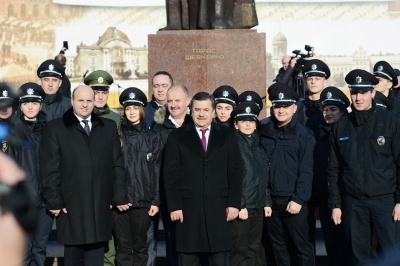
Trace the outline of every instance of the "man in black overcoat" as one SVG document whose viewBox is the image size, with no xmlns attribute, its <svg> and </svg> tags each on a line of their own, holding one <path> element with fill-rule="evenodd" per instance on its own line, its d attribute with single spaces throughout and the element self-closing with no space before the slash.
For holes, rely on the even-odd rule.
<svg viewBox="0 0 400 266">
<path fill-rule="evenodd" d="M 94 105 L 94 93 L 92 89 L 84 84 L 76 88 L 72 95 L 72 108 L 65 112 L 62 118 L 56 119 L 47 123 L 44 132 L 39 153 L 42 193 L 47 209 L 57 217 L 57 240 L 65 245 L 64 257 L 65 265 L 103 265 L 104 247 L 107 241 L 111 239 L 111 205 L 116 205 L 120 211 L 129 209 L 126 180 L 127 175 L 124 165 L 124 161 L 116 125 L 114 121 L 96 116 L 92 113 Z"/>
<path fill-rule="evenodd" d="M 214 99 L 209 93 L 199 92 L 193 97 L 191 105 L 191 112 L 194 123 L 187 124 L 173 131 L 169 135 L 165 150 L 165 157 L 163 171 L 168 209 L 171 216 L 171 220 L 176 222 L 176 247 L 179 254 L 179 265 L 199 265 L 199 258 L 204 255 L 208 257 L 209 265 L 228 265 L 229 261 L 228 252 L 231 247 L 231 237 L 228 223 L 238 216 L 241 200 L 242 181 L 243 175 L 242 161 L 234 130 L 228 127 L 222 126 L 212 122 L 214 115 Z"/>
</svg>

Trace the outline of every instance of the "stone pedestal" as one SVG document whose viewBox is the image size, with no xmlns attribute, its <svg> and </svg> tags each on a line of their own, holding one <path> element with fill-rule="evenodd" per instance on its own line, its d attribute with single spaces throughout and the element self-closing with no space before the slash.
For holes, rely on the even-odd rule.
<svg viewBox="0 0 400 266">
<path fill-rule="evenodd" d="M 266 95 L 266 38 L 265 33 L 258 33 L 254 30 L 193 30 L 191 31 L 160 31 L 155 34 L 148 36 L 149 66 L 149 96 L 152 92 L 151 83 L 152 76 L 157 72 L 163 70 L 169 72 L 173 77 L 175 83 L 179 83 L 185 85 L 189 90 L 192 96 L 199 91 L 205 91 L 212 92 L 218 87 L 222 85 L 229 85 L 233 87 L 240 93 L 247 90 L 252 90 L 258 92 L 262 98 Z"/>
</svg>

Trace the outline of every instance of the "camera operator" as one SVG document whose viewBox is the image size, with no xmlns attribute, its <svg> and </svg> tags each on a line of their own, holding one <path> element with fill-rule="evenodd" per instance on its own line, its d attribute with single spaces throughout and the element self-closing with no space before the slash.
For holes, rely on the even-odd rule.
<svg viewBox="0 0 400 266">
<path fill-rule="evenodd" d="M 297 65 L 297 61 L 299 57 L 295 56 L 297 57 L 292 58 L 288 55 L 287 55 L 282 58 L 282 66 L 279 70 L 278 74 L 274 80 L 276 82 L 282 83 L 286 84 L 292 88 L 295 89 L 294 84 L 295 86 L 295 77 L 297 76 L 298 72 Z"/>
<path fill-rule="evenodd" d="M 65 74 L 64 74 L 62 78 L 62 82 L 60 88 L 61 91 L 63 96 L 70 99 L 71 97 L 71 84 L 69 79 L 67 75 Z M 67 59 L 66 60 L 65 53 L 67 49 L 66 47 L 62 47 L 58 55 L 55 56 L 54 60 L 55 60 L 60 63 L 63 67 L 65 73 Z"/>
</svg>

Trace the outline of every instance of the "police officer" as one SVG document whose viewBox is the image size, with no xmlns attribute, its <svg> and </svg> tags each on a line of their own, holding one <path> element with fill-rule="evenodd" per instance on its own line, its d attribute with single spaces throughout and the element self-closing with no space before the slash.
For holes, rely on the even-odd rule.
<svg viewBox="0 0 400 266">
<path fill-rule="evenodd" d="M 95 94 L 94 108 L 93 111 L 96 115 L 101 117 L 108 118 L 114 120 L 117 125 L 119 125 L 120 119 L 120 115 L 110 109 L 109 105 L 107 103 L 109 95 L 109 91 L 110 87 L 113 82 L 112 76 L 107 72 L 103 70 L 96 70 L 91 73 L 84 79 L 84 83 L 92 88 Z"/>
<path fill-rule="evenodd" d="M 322 108 L 320 100 L 320 95 L 323 89 L 327 86 L 330 75 L 330 70 L 328 66 L 322 61 L 317 59 L 312 59 L 305 62 L 303 70 L 308 90 L 307 91 L 306 99 L 302 100 L 298 105 L 299 109 L 296 116 L 302 122 L 313 131 L 315 138 L 318 139 L 319 137 L 319 125 L 324 123 L 322 112 Z"/>
<path fill-rule="evenodd" d="M 16 92 L 6 83 L 0 83 L 0 129 L 4 132 L 10 131 L 10 133 L 14 132 L 16 128 L 15 127 L 15 123 L 12 122 L 16 120 L 15 111 L 18 101 L 16 100 L 17 96 Z M 14 146 L 19 145 L 18 141 L 13 134 L 5 134 L 5 137 L 0 137 L 2 151 L 14 158 L 17 156 L 16 151 Z"/>
<path fill-rule="evenodd" d="M 270 121 L 264 126 L 261 132 L 261 143 L 267 154 L 268 175 L 272 200 L 272 215 L 268 220 L 268 229 L 277 265 L 289 265 L 294 264 L 311 266 L 315 264 L 313 244 L 309 237 L 309 226 L 307 221 L 308 211 L 307 201 L 310 199 L 311 193 L 313 161 L 313 152 L 315 141 L 311 131 L 301 123 L 293 118 L 297 108 L 296 102 L 299 98 L 292 88 L 282 83 L 276 83 L 270 86 L 269 99 L 272 103 L 273 114 Z"/>
<path fill-rule="evenodd" d="M 236 106 L 232 113 L 235 128 L 237 131 L 237 138 L 241 155 L 244 163 L 244 171 L 242 196 L 241 207 L 238 218 L 232 221 L 231 226 L 231 231 L 233 242 L 230 258 L 230 265 L 265 265 L 265 256 L 261 241 L 263 229 L 263 217 L 270 217 L 272 211 L 271 206 L 271 199 L 268 186 L 267 171 L 267 166 L 265 163 L 267 159 L 265 152 L 260 143 L 258 132 L 257 134 L 258 121 L 257 117 L 260 111 L 259 107 L 254 102 L 246 101 Z"/>
<path fill-rule="evenodd" d="M 350 91 L 353 111 L 336 123 L 332 130 L 332 135 L 330 141 L 330 158 L 328 166 L 329 196 L 329 204 L 332 211 L 332 218 L 335 224 L 339 224 L 343 221 L 346 235 L 351 245 L 353 265 L 363 265 L 372 261 L 371 254 L 371 228 L 375 229 L 377 237 L 382 248 L 382 253 L 389 253 L 390 249 L 399 247 L 400 195 L 399 178 L 400 162 L 400 145 L 397 141 L 400 137 L 400 125 L 395 116 L 391 115 L 390 111 L 377 107 L 373 99 L 378 81 L 373 75 L 364 70 L 356 69 L 347 74 L 345 79 Z"/>
<path fill-rule="evenodd" d="M 339 88 L 328 86 L 321 93 L 321 102 L 325 123 L 320 126 L 320 137 L 316 142 L 314 150 L 313 180 L 312 193 L 312 200 L 316 206 L 315 218 L 320 220 L 326 249 L 330 264 L 329 265 L 335 266 L 350 265 L 351 255 L 350 250 L 345 237 L 343 226 L 336 226 L 331 219 L 331 211 L 328 205 L 328 199 L 329 193 L 327 175 L 327 169 L 329 158 L 329 139 L 332 127 L 339 120 L 348 113 L 347 109 L 351 103 L 346 95 Z"/>
<path fill-rule="evenodd" d="M 397 76 L 391 65 L 385 61 L 378 61 L 374 66 L 374 70 L 373 74 L 379 82 L 376 87 L 376 91 L 380 92 L 392 102 L 393 107 L 393 111 L 398 114 L 400 114 L 400 101 L 396 97 L 394 91 L 391 90 L 393 86 L 397 86 L 398 83 Z"/>
<path fill-rule="evenodd" d="M 41 86 L 46 94 L 43 104 L 42 111 L 46 113 L 47 122 L 60 117 L 71 107 L 71 100 L 65 97 L 60 89 L 62 83 L 62 79 L 65 74 L 64 71 L 64 67 L 60 63 L 55 60 L 46 60 L 41 64 L 37 70 L 37 75 L 40 79 Z"/>
<path fill-rule="evenodd" d="M 226 126 L 233 127 L 233 122 L 231 119 L 231 114 L 233 110 L 237 105 L 238 95 L 236 91 L 233 87 L 226 85 L 222 85 L 216 89 L 213 93 L 214 98 L 216 106 L 215 107 L 215 112 L 216 116 L 215 119 L 218 124 L 221 124 Z"/>
<path fill-rule="evenodd" d="M 46 114 L 41 111 L 43 101 L 45 94 L 41 86 L 35 83 L 30 82 L 22 85 L 19 89 L 19 96 L 20 119 L 22 126 L 22 132 L 21 136 L 23 145 L 22 145 L 17 159 L 19 164 L 27 175 L 27 180 L 35 191 L 36 200 L 33 204 L 37 210 L 37 226 L 34 232 L 29 235 L 24 265 L 44 265 L 46 257 L 46 249 L 49 235 L 51 231 L 53 223 L 53 216 L 46 208 L 40 195 L 40 179 L 38 166 L 39 164 L 39 146 L 42 138 L 44 127 L 46 123 Z"/>
</svg>

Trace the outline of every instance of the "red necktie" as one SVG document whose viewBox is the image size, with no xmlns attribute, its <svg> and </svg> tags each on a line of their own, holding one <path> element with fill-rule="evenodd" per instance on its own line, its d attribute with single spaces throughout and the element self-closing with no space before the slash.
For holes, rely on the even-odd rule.
<svg viewBox="0 0 400 266">
<path fill-rule="evenodd" d="M 207 142 L 206 137 L 205 135 L 208 129 L 208 128 L 204 129 L 200 129 L 201 133 L 202 133 L 202 137 L 201 139 L 203 147 L 205 152 L 207 151 Z"/>
</svg>

